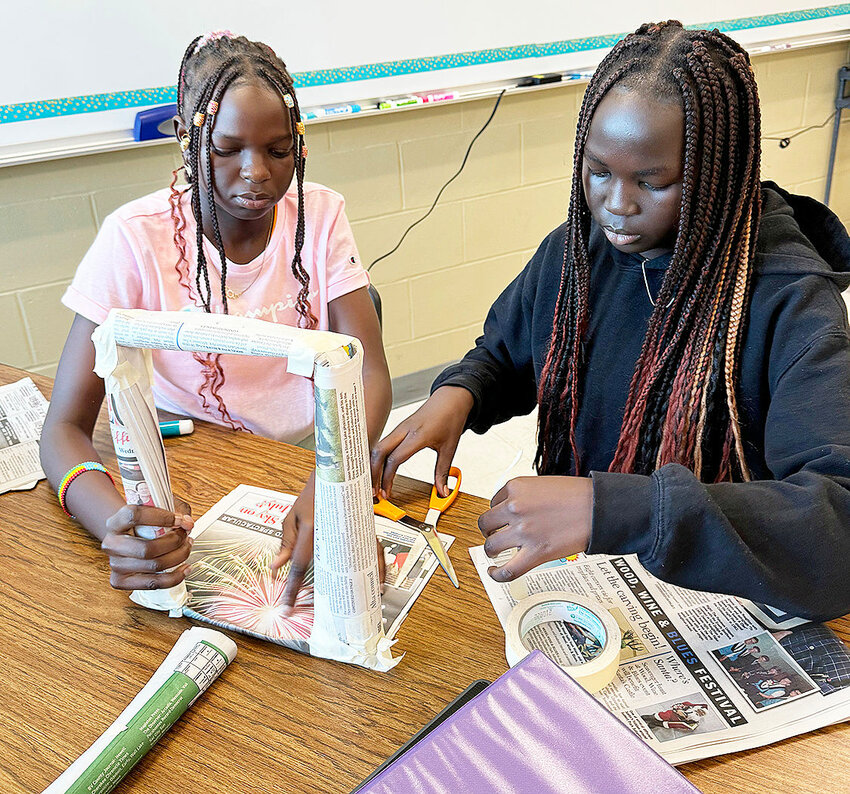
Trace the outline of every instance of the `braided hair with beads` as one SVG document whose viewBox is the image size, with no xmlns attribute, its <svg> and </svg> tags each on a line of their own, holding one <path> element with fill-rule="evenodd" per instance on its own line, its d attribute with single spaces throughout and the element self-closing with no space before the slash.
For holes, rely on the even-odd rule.
<svg viewBox="0 0 850 794">
<path fill-rule="evenodd" d="M 170 203 L 175 245 L 178 255 L 175 265 L 179 279 L 197 305 L 210 313 L 214 299 L 203 242 L 201 180 L 197 177 L 204 169 L 209 215 L 220 263 L 220 296 L 222 311 L 228 314 L 228 302 L 226 289 L 227 261 L 215 205 L 215 172 L 213 168 L 211 139 L 218 107 L 227 89 L 233 85 L 254 84 L 267 86 L 280 97 L 282 107 L 289 118 L 294 139 L 293 150 L 297 196 L 297 215 L 291 271 L 301 287 L 296 299 L 300 327 L 315 328 L 318 323 L 309 301 L 310 276 L 303 266 L 301 254 L 305 237 L 305 222 L 303 185 L 307 150 L 304 141 L 304 128 L 291 77 L 284 63 L 268 45 L 226 32 L 218 32 L 195 38 L 188 46 L 181 60 L 177 85 L 177 110 L 189 134 L 183 144 L 188 188 L 182 190 L 177 187 L 178 170 L 172 175 Z M 231 417 L 219 392 L 226 380 L 218 354 L 195 354 L 194 358 L 202 365 L 204 378 L 200 393 L 204 410 L 215 416 L 210 396 L 222 421 L 235 429 L 246 429 L 242 423 Z M 182 198 L 187 189 L 196 223 L 197 260 L 192 278 L 184 231 L 187 227 Z"/>
<path fill-rule="evenodd" d="M 536 464 L 541 475 L 581 471 L 575 432 L 581 399 L 583 339 L 588 327 L 590 264 L 588 250 L 591 217 L 582 186 L 583 152 L 594 111 L 612 88 L 643 92 L 654 99 L 680 103 L 684 117 L 684 141 L 682 197 L 673 251 L 633 374 L 611 471 L 649 473 L 670 461 L 684 465 L 703 481 L 749 480 L 736 397 L 742 340 L 747 318 L 761 200 L 759 175 L 760 119 L 757 90 L 748 55 L 737 43 L 715 30 L 685 30 L 678 21 L 644 25 L 618 43 L 601 62 L 586 90 L 578 121 L 566 243 L 550 347 L 539 384 L 539 437 Z"/>
</svg>

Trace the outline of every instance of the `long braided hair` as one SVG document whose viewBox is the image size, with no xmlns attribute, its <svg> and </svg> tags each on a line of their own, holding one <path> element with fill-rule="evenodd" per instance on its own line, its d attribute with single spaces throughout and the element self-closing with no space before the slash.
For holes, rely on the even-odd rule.
<svg viewBox="0 0 850 794">
<path fill-rule="evenodd" d="M 300 327 L 315 328 L 318 322 L 312 311 L 309 299 L 309 275 L 303 266 L 301 254 L 305 237 L 305 225 L 303 184 L 307 150 L 304 141 L 304 128 L 291 77 L 283 61 L 267 45 L 224 31 L 197 37 L 187 46 L 181 61 L 177 85 L 177 110 L 188 131 L 188 145 L 185 149 L 187 188 L 181 190 L 177 186 L 178 170 L 173 173 L 170 198 L 171 216 L 174 227 L 174 241 L 178 256 L 175 266 L 180 281 L 196 304 L 208 312 L 213 311 L 214 300 L 203 240 L 201 168 L 206 178 L 206 196 L 215 245 L 219 255 L 221 312 L 229 313 L 226 290 L 227 258 L 220 231 L 215 202 L 215 173 L 212 165 L 211 140 L 217 109 L 226 90 L 231 86 L 246 84 L 264 85 L 280 96 L 282 105 L 289 117 L 294 140 L 293 153 L 298 201 L 292 272 L 301 286 L 296 301 Z M 204 410 L 215 418 L 216 414 L 233 429 L 247 429 L 242 423 L 231 417 L 220 394 L 226 378 L 218 354 L 194 353 L 194 357 L 202 366 L 204 380 L 200 390 Z M 188 191 L 196 225 L 197 260 L 192 275 L 184 233 L 187 225 L 181 197 Z"/>
<path fill-rule="evenodd" d="M 594 112 L 611 88 L 646 92 L 656 99 L 680 103 L 684 116 L 683 184 L 678 226 L 671 260 L 648 325 L 627 398 L 619 441 L 609 470 L 647 474 L 670 461 L 685 465 L 704 481 L 750 480 L 750 473 L 745 458 L 736 395 L 742 339 L 748 312 L 756 236 L 760 215 L 760 118 L 757 90 L 747 53 L 734 41 L 715 30 L 684 30 L 678 21 L 644 25 L 618 43 L 599 65 L 586 91 L 578 120 L 567 236 L 552 337 L 539 388 L 539 439 L 536 462 L 540 474 L 579 472 L 576 427 L 582 387 L 582 342 L 588 327 L 590 266 L 588 250 L 591 216 L 582 188 L 583 153 Z"/>
</svg>

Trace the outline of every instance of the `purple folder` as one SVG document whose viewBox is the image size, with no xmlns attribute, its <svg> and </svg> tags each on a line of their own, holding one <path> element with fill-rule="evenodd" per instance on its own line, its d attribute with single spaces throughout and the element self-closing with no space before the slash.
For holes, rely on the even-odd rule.
<svg viewBox="0 0 850 794">
<path fill-rule="evenodd" d="M 699 791 L 543 654 L 536 650 L 452 715 L 367 784 L 357 794 L 460 794 L 464 792 L 510 792 L 591 794 L 673 794 Z"/>
</svg>

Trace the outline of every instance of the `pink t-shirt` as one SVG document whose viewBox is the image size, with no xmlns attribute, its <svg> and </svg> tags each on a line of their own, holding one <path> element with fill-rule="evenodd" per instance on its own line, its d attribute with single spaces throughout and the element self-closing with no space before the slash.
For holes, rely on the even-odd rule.
<svg viewBox="0 0 850 794">
<path fill-rule="evenodd" d="M 204 311 L 180 282 L 175 265 L 178 259 L 168 199 L 168 188 L 130 202 L 108 216 L 61 301 L 70 309 L 96 323 L 103 322 L 111 308 L 137 308 L 161 311 Z M 220 360 L 226 379 L 219 391 L 231 416 L 257 434 L 294 443 L 313 431 L 313 392 L 310 380 L 286 373 L 284 360 L 222 354 Z M 368 274 L 362 268 L 341 195 L 323 186 L 305 182 L 304 193 L 306 227 L 301 261 L 310 278 L 309 300 L 320 330 L 329 329 L 328 304 L 334 299 L 369 284 Z M 278 204 L 277 220 L 268 247 L 254 261 L 243 265 L 227 262 L 227 286 L 242 296 L 227 301 L 230 314 L 297 326 L 295 303 L 300 287 L 291 270 L 297 214 L 297 195 L 294 184 Z M 224 424 L 217 410 L 206 412 L 200 394 L 204 371 L 189 352 L 153 351 L 155 401 L 164 410 Z M 186 250 L 193 293 L 196 256 L 196 227 L 186 193 L 183 197 Z M 212 289 L 212 310 L 221 312 L 219 254 L 207 239 L 203 239 Z"/>
</svg>

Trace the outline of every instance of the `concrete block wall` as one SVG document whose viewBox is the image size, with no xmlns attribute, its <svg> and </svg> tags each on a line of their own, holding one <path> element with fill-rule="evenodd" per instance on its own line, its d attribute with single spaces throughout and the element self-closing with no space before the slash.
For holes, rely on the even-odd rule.
<svg viewBox="0 0 850 794">
<path fill-rule="evenodd" d="M 53 375 L 73 316 L 59 301 L 104 218 L 115 208 L 132 199 L 167 185 L 179 159 L 172 147 L 157 146 L 0 169 L 0 361 L 47 375 Z"/>
<path fill-rule="evenodd" d="M 504 98 L 490 126 L 477 141 L 463 173 L 448 187 L 433 214 L 410 232 L 398 252 L 376 264 L 371 273 L 384 302 L 384 342 L 394 378 L 461 357 L 479 333 L 488 305 L 525 263 L 545 235 L 562 221 L 567 209 L 576 118 L 584 86 L 566 84 L 550 89 Z M 180 163 L 175 144 L 0 169 L 0 361 L 53 375 L 71 317 L 58 300 L 106 214 L 128 200 L 167 185 L 171 170 Z M 404 230 L 427 210 L 441 185 L 457 170 L 470 140 L 488 118 L 494 99 L 308 125 L 308 178 L 332 186 L 344 195 L 363 261 L 368 264 L 394 247 Z M 764 136 L 781 137 L 824 122 L 832 112 L 838 68 L 850 62 L 850 45 L 836 44 L 755 58 L 754 65 L 761 93 Z M 769 140 L 763 142 L 762 174 L 790 189 L 822 200 L 832 122 L 797 137 L 786 150 Z M 845 114 L 833 184 L 832 206 L 845 223 L 850 223 L 850 114 Z"/>
</svg>

